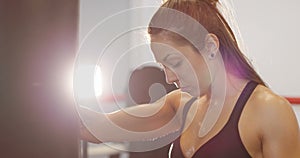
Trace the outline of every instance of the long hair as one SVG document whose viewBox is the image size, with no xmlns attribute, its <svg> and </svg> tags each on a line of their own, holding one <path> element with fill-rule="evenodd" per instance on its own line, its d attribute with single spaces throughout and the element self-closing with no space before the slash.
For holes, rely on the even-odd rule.
<svg viewBox="0 0 300 158">
<path fill-rule="evenodd" d="M 154 15 L 151 20 L 148 28 L 148 32 L 149 36 L 158 35 L 163 32 L 168 32 L 163 35 L 169 34 L 173 39 L 175 36 L 176 41 L 181 44 L 190 44 L 188 40 L 178 34 L 168 30 L 161 28 L 155 27 L 155 23 L 166 19 L 171 21 L 175 20 L 173 16 L 165 17 L 163 9 L 166 8 L 173 9 L 185 14 L 191 17 L 202 25 L 206 29 L 208 33 L 212 33 L 218 37 L 220 44 L 219 50 L 220 50 L 224 63 L 226 71 L 240 78 L 254 81 L 262 85 L 267 86 L 258 74 L 254 69 L 251 63 L 247 58 L 242 52 L 238 45 L 236 38 L 232 30 L 224 18 L 219 11 L 217 7 L 218 0 L 167 0 L 158 10 Z"/>
</svg>

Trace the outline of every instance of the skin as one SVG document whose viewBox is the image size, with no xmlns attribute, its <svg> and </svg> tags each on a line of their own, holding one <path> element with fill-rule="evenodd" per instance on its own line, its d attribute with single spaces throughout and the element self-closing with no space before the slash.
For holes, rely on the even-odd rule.
<svg viewBox="0 0 300 158">
<path fill-rule="evenodd" d="M 136 131 L 144 131 L 156 129 L 164 125 L 168 122 L 175 116 L 177 111 L 181 110 L 186 102 L 193 96 L 198 96 L 198 100 L 193 104 L 188 114 L 186 124 L 190 124 L 182 134 L 180 141 L 180 145 L 185 157 L 192 157 L 194 153 L 213 137 L 220 132 L 227 122 L 237 100 L 248 81 L 237 77 L 226 72 L 226 94 L 224 106 L 220 116 L 214 127 L 208 134 L 201 138 L 197 136 L 199 129 L 199 123 L 203 118 L 208 106 L 210 95 L 210 87 L 215 77 L 218 77 L 219 67 L 213 60 L 205 62 L 203 56 L 208 55 L 212 52 L 216 52 L 216 56 L 220 55 L 218 38 L 211 33 L 206 37 L 204 49 L 198 53 L 189 45 L 180 46 L 171 40 L 161 37 L 151 37 L 151 47 L 156 60 L 163 66 L 166 77 L 166 81 L 171 84 L 175 83 L 180 89 L 167 94 L 164 99 L 152 104 L 146 104 L 142 106 L 133 107 L 129 110 L 140 112 L 145 111 L 152 110 L 159 107 L 161 109 L 155 115 L 139 119 L 122 111 L 118 111 L 107 115 L 111 120 L 120 126 L 129 130 Z M 259 84 L 250 97 L 241 115 L 238 127 L 242 142 L 251 157 L 258 158 L 300 158 L 300 134 L 298 124 L 294 113 L 288 101 L 272 92 L 271 90 Z M 82 138 L 89 141 L 97 143 L 100 142 L 83 127 L 82 130 Z M 209 71 L 206 64 L 215 64 L 212 70 Z M 180 127 L 175 123 L 169 130 L 175 130 Z M 200 87 L 201 91 L 197 91 Z M 190 72 L 193 68 L 193 73 Z"/>
</svg>

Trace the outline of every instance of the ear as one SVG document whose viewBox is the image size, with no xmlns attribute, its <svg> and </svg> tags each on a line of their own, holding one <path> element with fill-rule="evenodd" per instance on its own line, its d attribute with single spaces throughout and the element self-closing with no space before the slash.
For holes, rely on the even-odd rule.
<svg viewBox="0 0 300 158">
<path fill-rule="evenodd" d="M 217 54 L 219 51 L 219 40 L 217 36 L 214 34 L 210 33 L 206 35 L 205 40 L 205 49 L 207 53 L 209 58 L 214 58 Z"/>
</svg>

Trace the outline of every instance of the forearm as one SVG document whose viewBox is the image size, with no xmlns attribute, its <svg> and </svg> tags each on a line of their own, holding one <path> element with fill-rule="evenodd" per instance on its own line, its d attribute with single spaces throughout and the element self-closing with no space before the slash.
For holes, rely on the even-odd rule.
<svg viewBox="0 0 300 158">
<path fill-rule="evenodd" d="M 143 141 L 152 140 L 169 134 L 175 131 L 174 124 L 178 123 L 174 118 L 162 127 L 154 130 L 144 131 L 134 131 L 132 130 L 134 126 L 144 126 L 146 130 L 148 124 L 139 122 L 132 119 L 127 122 L 128 128 L 124 125 L 121 127 L 114 122 L 105 114 L 98 113 L 94 111 L 89 110 L 85 108 L 80 108 L 80 114 L 82 121 L 84 125 L 82 129 L 82 138 L 88 141 L 97 143 L 104 142 L 109 142 L 114 141 L 112 142 L 133 141 Z M 119 118 L 119 120 L 128 121 L 123 115 L 117 115 Z"/>
</svg>

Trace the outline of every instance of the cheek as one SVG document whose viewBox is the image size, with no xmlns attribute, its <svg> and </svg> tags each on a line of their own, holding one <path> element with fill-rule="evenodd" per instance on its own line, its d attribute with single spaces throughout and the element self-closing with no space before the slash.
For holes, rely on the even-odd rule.
<svg viewBox="0 0 300 158">
<path fill-rule="evenodd" d="M 210 85 L 211 81 L 210 73 L 206 64 L 207 63 L 199 62 L 197 63 L 199 64 L 193 64 L 194 70 L 196 74 L 197 81 L 201 88 L 204 88 Z"/>
<path fill-rule="evenodd" d="M 194 68 L 193 64 L 192 64 L 185 62 L 184 62 L 181 67 L 176 70 L 176 72 L 180 81 L 184 83 L 189 85 L 193 85 L 197 84 L 198 80 L 198 72 L 197 72 L 198 70 Z"/>
<path fill-rule="evenodd" d="M 200 89 L 203 91 L 207 91 L 210 87 L 212 82 L 211 81 L 210 72 L 209 74 L 208 68 L 207 70 L 206 68 L 202 70 L 201 75 L 201 79 L 199 76 L 200 81 L 199 82 Z"/>
</svg>

